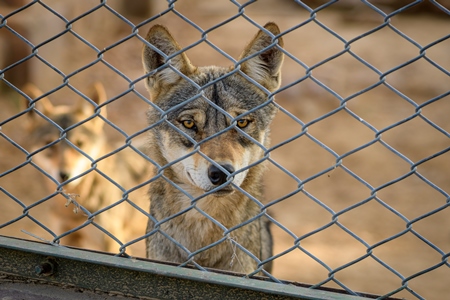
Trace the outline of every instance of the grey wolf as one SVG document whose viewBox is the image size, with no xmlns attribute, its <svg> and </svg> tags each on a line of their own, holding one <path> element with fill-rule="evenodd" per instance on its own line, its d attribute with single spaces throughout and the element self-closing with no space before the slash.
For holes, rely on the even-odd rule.
<svg viewBox="0 0 450 300">
<path fill-rule="evenodd" d="M 104 127 L 105 122 L 99 117 L 92 118 L 95 111 L 94 105 L 83 99 L 79 99 L 74 105 L 53 104 L 46 96 L 35 102 L 35 108 L 59 126 L 59 128 L 39 115 L 35 110 L 30 110 L 26 115 L 27 149 L 33 154 L 32 161 L 52 177 L 53 181 L 47 180 L 49 188 L 56 189 L 55 181 L 63 184 L 63 192 L 69 196 L 69 201 L 65 204 L 71 208 L 64 208 L 64 204 L 55 200 L 50 210 L 56 225 L 55 233 L 62 234 L 81 225 L 88 219 L 79 208 L 80 204 L 92 214 L 116 203 L 117 205 L 106 210 L 95 216 L 94 221 L 123 243 L 142 235 L 139 226 L 133 225 L 132 220 L 141 222 L 145 225 L 146 217 L 125 201 L 121 202 L 124 192 L 106 179 L 101 173 L 108 175 L 123 188 L 127 190 L 143 182 L 146 175 L 146 165 L 128 152 L 123 150 L 97 162 L 95 170 L 90 170 L 93 161 L 112 153 L 115 148 L 109 142 L 105 133 Z M 66 236 L 61 240 L 64 244 L 80 247 L 117 253 L 120 247 L 119 243 L 91 225 Z M 103 84 L 95 83 L 87 94 L 89 98 L 97 104 L 103 103 L 107 99 Z M 32 98 L 42 97 L 42 92 L 34 85 L 28 83 L 23 91 Z M 144 207 L 148 206 L 148 200 L 136 204 Z M 106 118 L 108 114 L 103 107 L 100 114 Z M 67 130 L 64 139 L 62 133 L 62 129 Z M 76 180 L 75 177 L 82 174 L 84 175 Z"/>
<path fill-rule="evenodd" d="M 239 60 L 249 57 L 240 64 L 240 72 L 229 74 L 235 68 L 213 66 L 199 67 L 193 66 L 184 52 L 172 57 L 169 62 L 166 56 L 171 56 L 182 49 L 164 26 L 154 25 L 148 32 L 143 50 L 143 63 L 146 74 L 146 85 L 152 101 L 157 107 L 151 107 L 148 113 L 148 121 L 151 126 L 150 133 L 149 155 L 161 167 L 154 172 L 164 174 L 150 184 L 150 216 L 147 228 L 147 258 L 182 263 L 196 263 L 204 267 L 247 273 L 257 271 L 259 262 L 272 257 L 272 238 L 269 226 L 270 222 L 261 211 L 262 204 L 254 199 L 262 200 L 263 195 L 262 178 L 264 170 L 264 148 L 269 146 L 269 126 L 276 112 L 276 108 L 268 99 L 268 93 L 276 90 L 280 84 L 280 70 L 283 60 L 283 39 L 278 36 L 278 46 L 269 47 L 273 42 L 273 38 L 281 32 L 275 23 L 268 23 L 254 37 L 244 49 Z M 263 264 L 266 271 L 271 272 L 271 262 Z M 264 88 L 258 87 L 252 80 Z"/>
</svg>

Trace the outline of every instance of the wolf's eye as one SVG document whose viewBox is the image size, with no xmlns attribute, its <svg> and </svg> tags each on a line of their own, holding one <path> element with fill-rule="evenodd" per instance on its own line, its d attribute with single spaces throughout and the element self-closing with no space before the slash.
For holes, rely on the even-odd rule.
<svg viewBox="0 0 450 300">
<path fill-rule="evenodd" d="M 249 124 L 250 123 L 249 120 L 245 119 L 241 119 L 237 121 L 237 126 L 242 129 L 243 128 L 247 127 Z"/>
<path fill-rule="evenodd" d="M 75 144 L 78 148 L 82 148 L 84 144 L 83 141 L 79 140 L 78 139 L 75 143 Z"/>
<path fill-rule="evenodd" d="M 49 145 L 53 143 L 55 141 L 53 140 L 46 140 L 44 145 L 49 147 L 46 147 L 47 151 L 45 152 L 46 154 L 46 156 L 53 156 L 54 154 L 57 150 L 57 145 L 59 144 L 54 144 L 50 146 Z"/>
<path fill-rule="evenodd" d="M 195 122 L 191 120 L 185 120 L 183 121 L 182 122 L 183 126 L 188 129 L 195 129 Z"/>
<path fill-rule="evenodd" d="M 49 140 L 45 140 L 44 144 L 45 142 L 45 145 L 49 145 L 54 142 L 54 140 L 48 139 Z"/>
</svg>

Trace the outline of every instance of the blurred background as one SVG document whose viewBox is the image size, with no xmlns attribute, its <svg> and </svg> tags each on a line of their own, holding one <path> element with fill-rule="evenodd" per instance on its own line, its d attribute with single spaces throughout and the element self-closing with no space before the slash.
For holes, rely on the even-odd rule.
<svg viewBox="0 0 450 300">
<path fill-rule="evenodd" d="M 282 226 L 273 225 L 274 254 L 283 254 L 274 261 L 274 276 L 281 279 L 341 288 L 329 279 L 330 273 L 352 290 L 383 295 L 402 287 L 402 279 L 378 261 L 383 262 L 409 280 L 407 286 L 426 299 L 442 299 L 442 295 L 450 294 L 450 270 L 448 259 L 450 248 L 450 151 L 450 94 L 450 26 L 450 1 L 439 1 L 446 13 L 428 0 L 403 10 L 411 1 L 371 0 L 373 7 L 358 1 L 342 0 L 311 13 L 327 1 L 302 1 L 306 6 L 287 0 L 264 0 L 247 3 L 242 10 L 231 1 L 178 0 L 170 10 L 164 0 L 142 1 L 108 0 L 105 6 L 98 1 L 78 0 L 65 1 L 49 0 L 39 2 L 16 0 L 0 2 L 0 14 L 7 17 L 0 28 L 0 70 L 15 65 L 0 76 L 0 118 L 2 135 L 0 139 L 0 174 L 12 170 L 0 178 L 0 226 L 22 215 L 23 208 L 11 199 L 18 198 L 26 205 L 32 204 L 49 194 L 47 179 L 29 164 L 24 164 L 27 155 L 10 141 L 27 150 L 27 137 L 23 131 L 24 115 L 17 116 L 23 109 L 23 97 L 2 79 L 21 89 L 30 81 L 45 93 L 62 85 L 65 79 L 78 90 L 85 91 L 93 82 L 100 81 L 105 86 L 108 99 L 116 98 L 107 105 L 108 119 L 129 135 L 145 128 L 147 103 L 131 91 L 119 96 L 129 89 L 130 83 L 143 75 L 141 60 L 142 41 L 133 34 L 136 29 L 142 38 L 152 24 L 165 24 L 182 47 L 196 43 L 207 30 L 207 40 L 235 60 L 258 29 L 252 22 L 262 25 L 269 21 L 275 21 L 282 31 L 287 55 L 282 70 L 282 87 L 275 99 L 281 108 L 272 126 L 272 150 L 266 178 L 266 203 L 271 203 L 270 212 Z M 233 65 L 233 61 L 203 41 L 185 52 L 194 65 Z M 51 241 L 51 236 L 27 217 L 0 229 L 1 235 L 35 239 L 24 231 Z M 80 97 L 66 86 L 48 96 L 55 103 L 71 103 Z M 30 209 L 29 214 L 50 226 L 53 218 L 48 218 L 46 202 Z M 125 143 L 124 135 L 110 126 L 106 129 L 111 143 Z M 145 257 L 144 244 L 140 242 L 132 246 L 133 255 Z M 368 246 L 377 245 L 372 251 L 379 261 L 371 257 L 356 261 L 368 252 Z M 419 276 L 414 274 L 443 263 L 443 253 L 447 255 L 446 263 Z M 134 88 L 147 97 L 143 82 L 138 80 Z M 402 290 L 395 297 L 415 298 L 410 292 Z M 140 221 L 131 223 L 144 233 L 146 224 Z M 295 247 L 296 237 L 301 237 L 300 248 Z M 37 47 L 38 55 L 30 56 L 33 47 Z M 11 12 L 26 6 L 23 10 L 8 16 Z M 387 21 L 382 14 L 393 14 Z M 417 172 L 407 177 L 412 168 Z M 73 213 L 62 206 L 64 213 Z M 412 229 L 401 234 L 410 225 Z"/>
</svg>

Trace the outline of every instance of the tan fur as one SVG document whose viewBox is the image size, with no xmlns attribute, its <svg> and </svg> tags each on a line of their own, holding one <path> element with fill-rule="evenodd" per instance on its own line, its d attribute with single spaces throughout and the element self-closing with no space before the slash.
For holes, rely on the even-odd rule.
<svg viewBox="0 0 450 300">
<path fill-rule="evenodd" d="M 87 221 L 87 217 L 81 209 L 77 209 L 78 204 L 87 209 L 90 213 L 94 213 L 108 206 L 120 201 L 123 197 L 123 192 L 102 176 L 99 171 L 109 176 L 118 184 L 126 190 L 130 189 L 148 178 L 147 165 L 129 150 L 123 150 L 97 163 L 96 169 L 74 181 L 74 177 L 87 171 L 91 168 L 92 161 L 79 152 L 75 147 L 86 153 L 91 159 L 96 160 L 114 151 L 115 147 L 109 144 L 104 131 L 104 121 L 99 117 L 95 117 L 88 121 L 83 122 L 94 114 L 94 105 L 80 98 L 74 105 L 53 105 L 49 98 L 43 97 L 36 101 L 35 108 L 64 129 L 80 122 L 81 123 L 66 132 L 66 137 L 75 146 L 71 145 L 64 139 L 48 147 L 60 138 L 61 134 L 60 130 L 33 110 L 27 114 L 26 125 L 28 143 L 27 147 L 30 152 L 39 151 L 32 156 L 32 161 L 45 170 L 55 181 L 63 183 L 62 190 L 73 203 L 52 199 L 51 212 L 55 217 L 56 226 L 55 230 L 56 234 L 62 234 L 79 226 Z M 138 237 L 142 234 L 142 224 L 147 218 L 128 203 L 124 202 L 101 213 L 94 218 L 94 222 L 101 226 L 123 243 L 127 242 Z M 119 253 L 120 244 L 109 237 L 91 224 L 86 228 L 68 235 L 61 240 L 64 244 L 74 246 Z M 88 95 L 96 104 L 102 104 L 106 99 L 106 94 L 102 84 L 96 82 L 91 88 Z M 34 99 L 41 97 L 43 93 L 31 83 L 24 88 L 24 92 Z M 143 208 L 148 207 L 148 201 L 134 195 L 130 196 L 130 200 L 139 200 L 135 203 Z M 49 189 L 55 189 L 57 184 L 49 181 Z M 106 108 L 101 108 L 101 115 L 106 118 Z M 131 254 L 128 248 L 127 253 Z"/>
<path fill-rule="evenodd" d="M 150 156 L 161 168 L 155 168 L 155 174 L 164 174 L 150 185 L 151 215 L 147 229 L 147 256 L 153 259 L 183 263 L 195 263 L 205 267 L 241 272 L 249 274 L 257 270 L 259 261 L 268 260 L 272 254 L 272 243 L 268 219 L 261 210 L 262 192 L 263 159 L 264 151 L 260 144 L 267 148 L 269 144 L 269 125 L 277 110 L 272 104 L 262 105 L 268 100 L 267 93 L 275 91 L 280 86 L 280 69 L 283 59 L 283 54 L 279 47 L 283 45 L 282 39 L 278 37 L 278 46 L 268 48 L 272 43 L 272 38 L 281 32 L 274 23 L 267 23 L 264 31 L 260 30 L 245 48 L 239 59 L 243 61 L 240 66 L 242 72 L 227 76 L 233 67 L 194 67 L 184 53 L 172 56 L 181 49 L 167 29 L 160 25 L 152 26 L 147 35 L 148 44 L 144 45 L 143 54 L 144 69 L 148 74 L 146 84 L 153 102 L 158 108 L 151 108 L 149 112 L 150 134 Z M 271 261 L 266 261 L 262 267 L 267 271 L 271 272 Z M 259 110 L 252 111 L 257 106 L 261 106 Z M 245 194 L 249 193 L 256 202 Z M 200 90 L 203 96 L 198 98 Z M 216 109 L 212 102 L 221 109 Z M 245 248 L 251 255 L 240 248 Z"/>
</svg>

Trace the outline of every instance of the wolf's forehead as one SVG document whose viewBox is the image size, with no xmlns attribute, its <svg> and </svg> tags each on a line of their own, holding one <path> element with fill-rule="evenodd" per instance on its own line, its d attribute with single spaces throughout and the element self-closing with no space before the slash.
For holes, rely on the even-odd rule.
<svg viewBox="0 0 450 300">
<path fill-rule="evenodd" d="M 34 134 L 30 136 L 32 136 L 33 142 L 37 144 L 42 143 L 46 143 L 49 141 L 54 141 L 60 138 L 64 135 L 64 137 L 73 142 L 77 140 L 81 140 L 90 139 L 94 141 L 100 137 L 96 134 L 95 128 L 91 128 L 85 124 L 78 125 L 71 128 L 74 124 L 80 122 L 68 116 L 62 116 L 60 117 L 53 117 L 51 122 L 46 121 L 37 126 L 33 130 Z"/>
<path fill-rule="evenodd" d="M 191 100 L 187 99 L 185 105 L 182 105 L 178 111 L 179 114 L 185 111 L 192 111 L 196 110 L 198 111 L 202 111 L 207 114 L 215 114 L 216 111 L 226 111 L 227 113 L 238 110 L 243 112 L 252 108 L 247 106 L 245 101 L 240 101 L 239 96 L 234 92 L 236 91 L 231 91 L 226 82 L 222 81 L 217 81 L 206 87 L 201 91 L 201 96 Z"/>
<path fill-rule="evenodd" d="M 64 129 L 65 130 L 85 119 L 85 118 L 80 117 L 75 114 L 62 114 L 60 115 L 55 115 L 50 118 L 51 121 L 45 120 L 39 121 L 40 125 L 35 128 L 35 129 L 39 129 L 41 131 L 50 133 L 51 132 L 60 132 L 60 128 Z M 84 124 L 80 124 L 74 128 L 83 127 L 84 127 Z"/>
<path fill-rule="evenodd" d="M 229 108 L 239 108 L 245 110 L 249 110 L 253 108 L 266 100 L 266 98 L 255 92 L 251 84 L 247 80 L 236 74 L 229 75 L 230 69 L 211 67 L 204 67 L 194 80 L 201 87 L 201 92 L 205 98 L 199 98 L 200 99 L 206 99 L 218 106 L 226 110 Z"/>
<path fill-rule="evenodd" d="M 204 111 L 206 113 L 212 113 L 218 109 L 218 111 L 223 110 L 229 112 L 238 110 L 242 112 L 249 111 L 267 101 L 267 95 L 257 91 L 251 83 L 241 76 L 237 74 L 228 75 L 231 70 L 229 68 L 209 67 L 200 67 L 197 72 L 191 75 L 189 80 L 183 80 L 178 84 L 172 87 L 172 90 L 164 96 L 158 98 L 155 102 L 158 106 L 164 110 L 169 110 L 169 117 L 176 117 L 185 110 L 195 109 Z M 178 107 L 174 110 L 171 108 Z"/>
<path fill-rule="evenodd" d="M 61 115 L 54 119 L 55 123 L 57 123 L 61 128 L 65 129 L 76 123 L 76 121 L 73 117 L 72 115 Z"/>
</svg>

